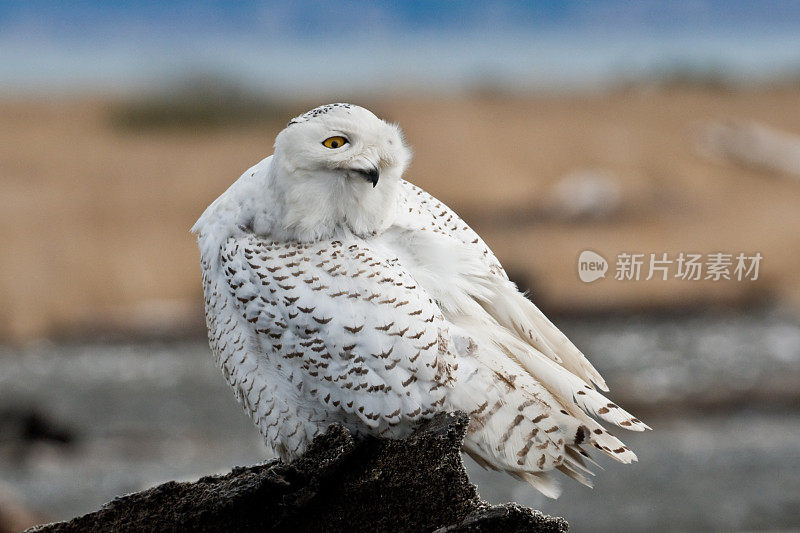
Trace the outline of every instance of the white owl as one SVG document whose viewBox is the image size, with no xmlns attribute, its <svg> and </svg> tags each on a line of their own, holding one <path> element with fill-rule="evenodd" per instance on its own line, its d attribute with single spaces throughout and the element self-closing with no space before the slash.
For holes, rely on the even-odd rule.
<svg viewBox="0 0 800 533">
<path fill-rule="evenodd" d="M 550 471 L 557 469 L 584 483 L 588 455 L 583 447 L 590 444 L 624 464 L 637 459 L 633 452 L 588 415 L 640 432 L 648 427 L 594 389 L 608 390 L 602 378 L 576 347 L 517 289 L 481 238 L 448 207 L 401 177 L 411 157 L 398 127 L 353 104 L 329 104 L 294 118 L 276 138 L 273 154 L 248 170 L 204 212 L 194 227 L 200 246 L 209 341 L 219 367 L 275 454 L 287 461 L 296 457 L 332 423 L 341 423 L 354 433 L 398 437 L 437 412 L 462 410 L 471 416 L 463 449 L 481 464 L 520 477 L 554 498 L 560 490 Z"/>
</svg>

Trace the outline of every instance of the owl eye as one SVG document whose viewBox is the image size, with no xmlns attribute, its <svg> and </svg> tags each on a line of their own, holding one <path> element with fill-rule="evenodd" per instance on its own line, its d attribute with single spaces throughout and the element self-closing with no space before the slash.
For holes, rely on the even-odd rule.
<svg viewBox="0 0 800 533">
<path fill-rule="evenodd" d="M 334 149 L 338 148 L 348 143 L 347 139 L 341 136 L 335 136 L 325 139 L 322 143 L 326 148 Z"/>
</svg>

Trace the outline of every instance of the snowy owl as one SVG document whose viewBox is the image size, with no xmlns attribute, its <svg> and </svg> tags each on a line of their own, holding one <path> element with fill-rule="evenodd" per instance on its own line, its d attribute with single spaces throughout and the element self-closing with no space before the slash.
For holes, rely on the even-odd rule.
<svg viewBox="0 0 800 533">
<path fill-rule="evenodd" d="M 633 452 L 588 415 L 638 432 L 648 427 L 599 393 L 596 389 L 608 390 L 601 376 L 575 346 L 510 281 L 500 263 L 478 235 L 448 207 L 402 177 L 411 155 L 399 128 L 352 104 L 323 105 L 291 120 L 275 139 L 274 153 L 248 170 L 206 209 L 193 228 L 200 247 L 209 342 L 218 366 L 273 452 L 283 460 L 292 460 L 333 423 L 340 423 L 357 435 L 404 436 L 420 421 L 442 411 L 462 411 L 471 415 L 463 450 L 485 467 L 506 471 L 554 498 L 559 494 L 554 468 L 588 485 L 586 446 L 592 446 L 624 464 L 637 460 Z"/>
</svg>

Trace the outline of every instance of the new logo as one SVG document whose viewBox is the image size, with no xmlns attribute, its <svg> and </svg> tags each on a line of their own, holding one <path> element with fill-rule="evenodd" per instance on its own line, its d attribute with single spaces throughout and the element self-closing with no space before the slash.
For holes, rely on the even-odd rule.
<svg viewBox="0 0 800 533">
<path fill-rule="evenodd" d="M 608 267 L 608 263 L 606 259 L 600 255 L 590 250 L 586 250 L 580 253 L 578 260 L 578 273 L 579 277 L 582 282 L 589 283 L 605 277 Z"/>
</svg>

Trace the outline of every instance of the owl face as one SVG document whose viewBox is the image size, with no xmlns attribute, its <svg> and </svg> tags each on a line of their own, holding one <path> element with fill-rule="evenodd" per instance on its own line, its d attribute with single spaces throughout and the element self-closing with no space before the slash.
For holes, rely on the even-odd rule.
<svg viewBox="0 0 800 533">
<path fill-rule="evenodd" d="M 291 172 L 308 175 L 316 174 L 335 179 L 353 180 L 360 185 L 366 183 L 375 189 L 382 180 L 399 179 L 410 159 L 410 152 L 405 145 L 399 128 L 380 119 L 368 110 L 349 104 L 328 104 L 314 109 L 292 120 L 276 139 L 275 147 L 276 153 Z"/>
<path fill-rule="evenodd" d="M 314 109 L 291 120 L 275 141 L 276 184 L 280 192 L 284 209 L 284 228 L 297 228 L 299 233 L 317 237 L 332 231 L 338 226 L 343 226 L 360 235 L 376 232 L 387 227 L 397 195 L 397 186 L 412 155 L 404 142 L 399 128 L 380 119 L 366 109 L 350 104 L 328 104 Z"/>
</svg>

